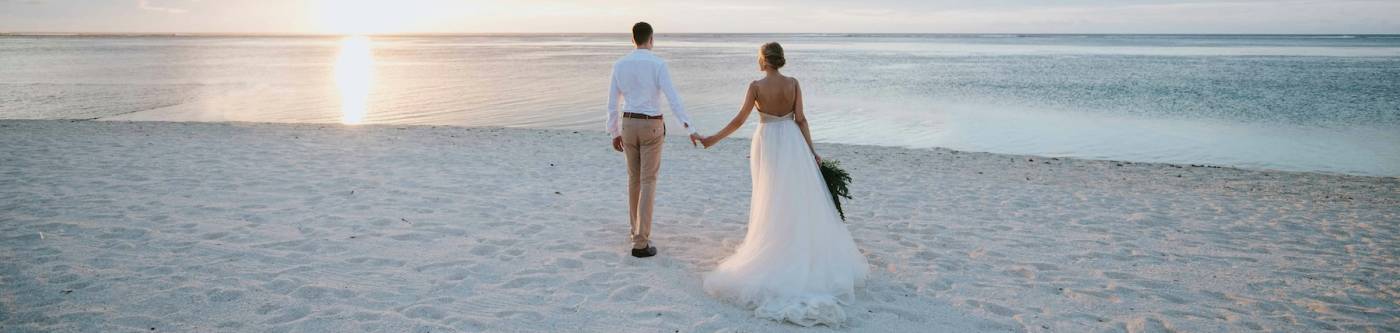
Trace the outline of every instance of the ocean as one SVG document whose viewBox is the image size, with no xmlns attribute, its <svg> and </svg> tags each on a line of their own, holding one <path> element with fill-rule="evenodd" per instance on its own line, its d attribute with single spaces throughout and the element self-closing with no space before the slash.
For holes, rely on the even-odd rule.
<svg viewBox="0 0 1400 333">
<path fill-rule="evenodd" d="M 774 40 L 786 46 L 788 65 L 782 71 L 801 80 L 815 141 L 917 148 L 937 147 L 984 152 L 1400 177 L 1400 35 L 1221 35 L 665 34 L 657 36 L 656 53 L 667 59 L 685 106 L 702 132 L 718 131 L 738 110 L 748 82 L 761 76 L 755 60 L 759 44 Z M 626 34 L 529 35 L 336 36 L 0 36 L 0 119 L 64 119 L 458 125 L 597 130 L 602 144 L 610 63 L 632 49 Z"/>
</svg>

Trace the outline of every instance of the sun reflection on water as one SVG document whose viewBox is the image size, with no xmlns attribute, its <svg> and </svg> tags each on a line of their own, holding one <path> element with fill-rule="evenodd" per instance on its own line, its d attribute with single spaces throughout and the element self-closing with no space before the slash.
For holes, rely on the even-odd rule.
<svg viewBox="0 0 1400 333">
<path fill-rule="evenodd" d="M 351 36 L 343 39 L 340 44 L 340 49 L 335 67 L 335 79 L 341 98 L 342 124 L 358 124 L 362 123 L 367 112 L 369 96 L 375 84 L 374 79 L 374 61 L 371 40 L 364 36 Z"/>
</svg>

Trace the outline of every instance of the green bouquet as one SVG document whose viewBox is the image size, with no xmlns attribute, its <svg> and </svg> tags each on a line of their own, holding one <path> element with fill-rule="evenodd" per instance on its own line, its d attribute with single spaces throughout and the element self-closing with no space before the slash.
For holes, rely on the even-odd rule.
<svg viewBox="0 0 1400 333">
<path fill-rule="evenodd" d="M 833 160 L 822 160 L 819 166 L 823 178 L 831 195 L 834 204 L 843 221 L 845 221 L 844 212 L 842 208 L 840 198 L 851 199 L 848 188 L 848 184 L 851 178 L 847 172 L 839 167 L 839 161 Z"/>
</svg>

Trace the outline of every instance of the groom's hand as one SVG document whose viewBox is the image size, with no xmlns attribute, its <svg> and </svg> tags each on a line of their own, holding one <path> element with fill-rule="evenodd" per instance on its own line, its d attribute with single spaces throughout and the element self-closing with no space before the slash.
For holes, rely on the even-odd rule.
<svg viewBox="0 0 1400 333">
<path fill-rule="evenodd" d="M 703 138 L 699 135 L 697 133 L 693 133 L 689 135 L 690 142 L 692 143 L 693 147 L 698 147 L 698 142 L 702 140 Z"/>
<path fill-rule="evenodd" d="M 612 139 L 612 145 L 615 150 L 619 152 L 623 152 L 623 142 L 621 136 L 617 136 Z"/>
</svg>

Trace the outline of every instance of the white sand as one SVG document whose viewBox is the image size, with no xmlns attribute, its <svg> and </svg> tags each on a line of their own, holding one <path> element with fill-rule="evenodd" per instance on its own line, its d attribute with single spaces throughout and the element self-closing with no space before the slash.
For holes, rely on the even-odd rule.
<svg viewBox="0 0 1400 333">
<path fill-rule="evenodd" d="M 116 122 L 0 121 L 0 331 L 320 331 L 599 331 L 603 332 L 820 331 L 754 318 L 748 311 L 705 296 L 698 278 L 742 240 L 747 206 L 747 142 L 735 139 L 709 151 L 692 149 L 679 137 L 671 138 L 665 152 L 654 236 L 662 255 L 644 261 L 627 257 L 624 164 L 600 133 L 544 130 L 366 126 Z M 1184 332 L 1337 330 L 1395 332 L 1400 325 L 1400 179 L 1094 161 L 844 145 L 820 145 L 824 156 L 841 160 L 855 178 L 848 210 L 853 234 L 876 270 L 852 312 L 851 332 L 920 331 Z"/>
</svg>

